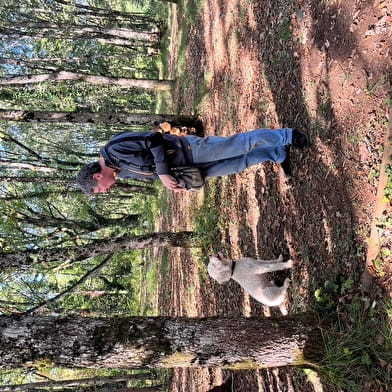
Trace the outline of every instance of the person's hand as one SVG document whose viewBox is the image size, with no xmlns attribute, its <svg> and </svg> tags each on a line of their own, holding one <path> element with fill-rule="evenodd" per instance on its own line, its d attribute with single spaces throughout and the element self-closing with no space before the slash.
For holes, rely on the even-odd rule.
<svg viewBox="0 0 392 392">
<path fill-rule="evenodd" d="M 160 174 L 159 177 L 164 186 L 169 189 L 176 192 L 187 190 L 181 186 L 175 179 L 175 178 L 168 174 Z"/>
</svg>

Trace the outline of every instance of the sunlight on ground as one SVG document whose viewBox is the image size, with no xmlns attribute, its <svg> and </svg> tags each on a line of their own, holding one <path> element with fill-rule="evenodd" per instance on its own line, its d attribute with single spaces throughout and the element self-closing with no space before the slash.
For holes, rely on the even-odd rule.
<svg viewBox="0 0 392 392">
<path fill-rule="evenodd" d="M 248 294 L 245 292 L 243 292 L 243 308 L 242 315 L 245 317 L 250 317 L 252 313 L 251 310 L 250 298 Z"/>
<path fill-rule="evenodd" d="M 314 371 L 310 369 L 304 369 L 306 375 L 309 382 L 312 383 L 315 392 L 323 392 L 324 390 L 318 374 Z"/>
</svg>

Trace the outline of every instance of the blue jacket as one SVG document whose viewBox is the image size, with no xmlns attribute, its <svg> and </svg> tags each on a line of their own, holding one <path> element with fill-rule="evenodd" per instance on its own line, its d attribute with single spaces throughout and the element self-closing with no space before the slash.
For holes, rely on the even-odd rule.
<svg viewBox="0 0 392 392">
<path fill-rule="evenodd" d="M 125 132 L 117 134 L 100 150 L 101 155 L 104 159 L 106 165 L 119 170 L 118 178 L 133 178 L 138 179 L 155 178 L 161 174 L 169 174 L 171 167 L 187 165 L 193 165 L 193 160 L 189 144 L 185 136 L 177 136 L 151 131 L 147 132 Z"/>
</svg>

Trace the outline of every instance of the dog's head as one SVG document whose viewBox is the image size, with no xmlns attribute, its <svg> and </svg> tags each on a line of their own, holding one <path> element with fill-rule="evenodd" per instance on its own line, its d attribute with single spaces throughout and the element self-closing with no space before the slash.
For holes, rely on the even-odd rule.
<svg viewBox="0 0 392 392">
<path fill-rule="evenodd" d="M 211 278 L 215 279 L 217 282 L 221 284 L 230 280 L 232 273 L 232 261 L 225 260 L 219 255 L 213 255 L 209 257 L 209 263 L 207 269 L 209 274 Z"/>
</svg>

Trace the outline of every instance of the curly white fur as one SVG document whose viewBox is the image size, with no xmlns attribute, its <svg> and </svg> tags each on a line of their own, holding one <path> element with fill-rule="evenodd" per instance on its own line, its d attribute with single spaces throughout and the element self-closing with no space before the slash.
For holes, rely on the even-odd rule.
<svg viewBox="0 0 392 392">
<path fill-rule="evenodd" d="M 234 262 L 230 260 L 225 260 L 219 255 L 214 255 L 209 257 L 209 263 L 207 269 L 210 276 L 220 284 L 228 281 L 232 279 L 239 283 L 248 294 L 260 302 L 268 306 L 278 306 L 284 316 L 288 313 L 283 303 L 287 295 L 287 290 L 290 281 L 287 277 L 282 287 L 276 286 L 274 282 L 267 279 L 264 273 L 293 268 L 293 260 L 290 259 L 284 263 L 282 255 L 276 260 L 261 260 L 250 258 L 242 258 Z"/>
</svg>

